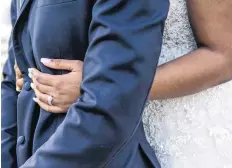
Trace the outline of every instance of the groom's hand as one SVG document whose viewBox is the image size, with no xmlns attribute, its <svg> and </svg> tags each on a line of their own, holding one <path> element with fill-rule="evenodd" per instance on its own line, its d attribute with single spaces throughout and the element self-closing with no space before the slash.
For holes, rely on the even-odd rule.
<svg viewBox="0 0 232 168">
<path fill-rule="evenodd" d="M 22 74 L 16 62 L 14 66 L 14 67 L 16 78 L 16 91 L 21 92 L 23 85 L 24 81 L 23 80 Z"/>
<path fill-rule="evenodd" d="M 82 62 L 77 60 L 71 60 L 53 59 L 49 59 L 41 58 L 41 62 L 46 66 L 53 69 L 66 70 L 70 71 L 69 73 L 62 75 L 52 75 L 40 72 L 36 69 L 32 68 L 29 69 L 29 76 L 32 80 L 31 87 L 35 92 L 36 98 L 32 99 L 39 104 L 39 106 L 49 112 L 58 113 L 63 113 L 67 112 L 69 108 L 72 104 L 76 102 L 80 94 L 80 84 L 82 80 Z M 51 100 L 52 105 L 48 103 L 48 97 L 52 95 L 52 102 Z"/>
</svg>

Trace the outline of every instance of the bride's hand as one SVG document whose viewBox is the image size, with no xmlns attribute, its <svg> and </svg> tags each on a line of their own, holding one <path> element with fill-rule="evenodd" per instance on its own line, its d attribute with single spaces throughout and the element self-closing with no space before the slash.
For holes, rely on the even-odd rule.
<svg viewBox="0 0 232 168">
<path fill-rule="evenodd" d="M 49 112 L 58 113 L 65 113 L 73 103 L 75 103 L 80 95 L 80 84 L 82 80 L 82 62 L 77 60 L 72 60 L 50 59 L 41 59 L 41 62 L 46 66 L 53 69 L 67 70 L 71 72 L 63 75 L 52 75 L 40 72 L 36 69 L 32 68 L 29 69 L 29 76 L 32 80 L 31 87 L 35 92 L 36 98 L 32 99 L 39 104 L 39 106 Z M 52 105 L 48 105 L 48 97 L 52 95 Z"/>
</svg>

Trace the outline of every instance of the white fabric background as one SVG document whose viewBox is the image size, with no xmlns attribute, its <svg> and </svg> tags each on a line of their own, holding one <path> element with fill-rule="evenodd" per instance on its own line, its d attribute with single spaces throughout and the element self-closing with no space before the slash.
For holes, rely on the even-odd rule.
<svg viewBox="0 0 232 168">
<path fill-rule="evenodd" d="M 152 101 L 148 102 L 145 110 L 143 119 L 148 141 L 154 149 L 163 168 L 232 168 L 232 82 L 229 82 L 222 85 L 215 87 L 194 95 L 174 99 L 159 101 Z M 170 9 L 168 18 L 166 22 L 164 37 L 164 43 L 160 60 L 160 64 L 172 60 L 189 52 L 195 49 L 196 47 L 188 19 L 185 0 L 170 0 Z"/>
</svg>

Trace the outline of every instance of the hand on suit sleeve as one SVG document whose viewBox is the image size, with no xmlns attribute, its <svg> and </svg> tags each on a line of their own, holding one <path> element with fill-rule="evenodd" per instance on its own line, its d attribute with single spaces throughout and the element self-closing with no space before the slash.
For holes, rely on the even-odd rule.
<svg viewBox="0 0 232 168">
<path fill-rule="evenodd" d="M 167 15 L 168 5 L 168 1 L 154 0 L 97 0 L 94 5 L 92 11 L 92 19 L 89 32 L 89 44 L 83 66 L 83 80 L 81 84 L 81 95 L 76 103 L 71 106 L 64 120 L 50 139 L 39 148 L 36 152 L 21 168 L 61 167 L 71 167 L 90 168 L 102 167 L 109 163 L 124 146 L 137 127 L 137 125 L 140 121 L 144 105 L 151 87 L 161 48 L 163 27 Z"/>
</svg>

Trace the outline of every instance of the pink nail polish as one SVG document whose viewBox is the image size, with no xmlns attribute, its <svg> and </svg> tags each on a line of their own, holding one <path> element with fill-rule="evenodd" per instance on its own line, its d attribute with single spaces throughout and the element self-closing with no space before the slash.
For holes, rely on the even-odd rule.
<svg viewBox="0 0 232 168">
<path fill-rule="evenodd" d="M 37 98 L 33 97 L 33 99 L 36 103 L 37 102 Z"/>
<path fill-rule="evenodd" d="M 33 90 L 35 87 L 33 83 L 30 84 L 30 85 Z"/>
<path fill-rule="evenodd" d="M 41 58 L 41 62 L 43 63 L 47 63 L 50 62 L 50 59 L 46 58 Z"/>
<path fill-rule="evenodd" d="M 28 73 L 28 75 L 32 80 L 32 74 L 30 73 Z"/>
<path fill-rule="evenodd" d="M 28 68 L 28 72 L 31 73 L 32 72 L 32 68 Z"/>
</svg>

